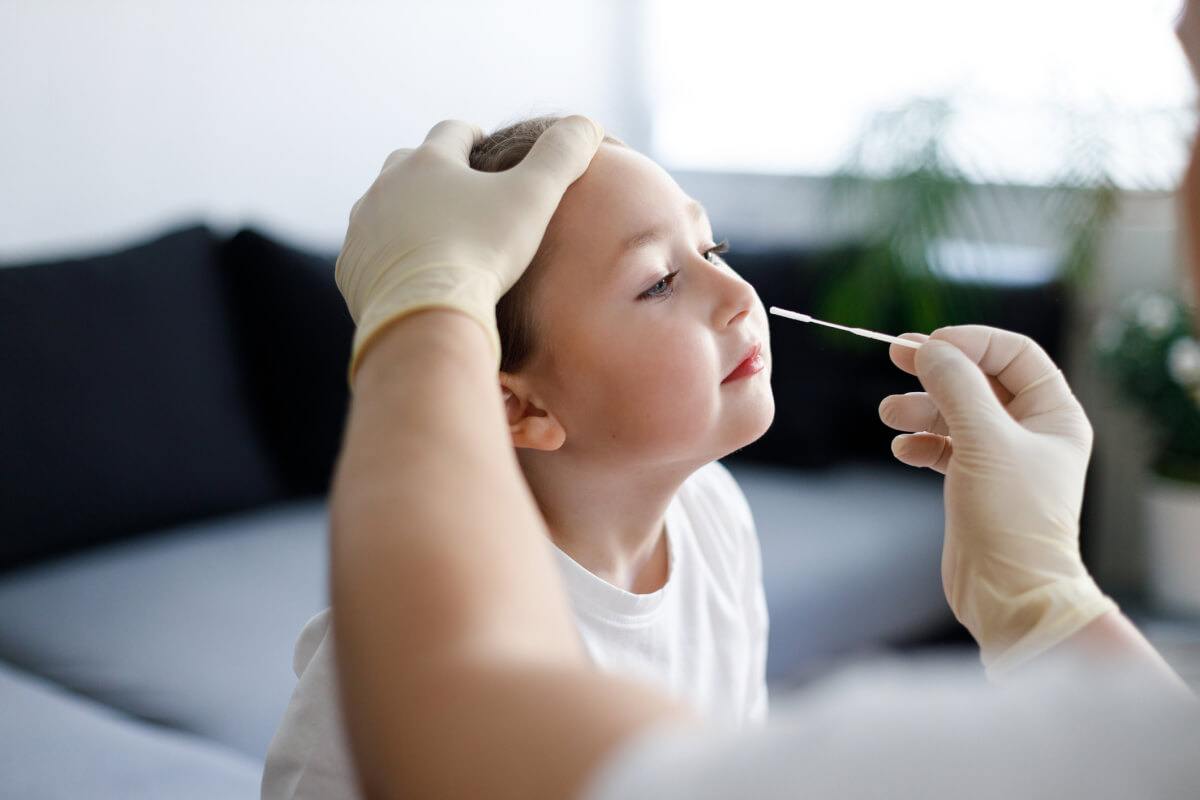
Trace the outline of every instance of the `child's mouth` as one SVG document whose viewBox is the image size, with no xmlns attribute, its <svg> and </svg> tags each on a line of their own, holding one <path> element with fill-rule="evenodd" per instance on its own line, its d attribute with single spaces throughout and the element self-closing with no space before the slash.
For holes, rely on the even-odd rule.
<svg viewBox="0 0 1200 800">
<path fill-rule="evenodd" d="M 755 344 L 744 358 L 733 371 L 722 380 L 722 385 L 748 377 L 758 373 L 765 368 L 765 362 L 761 355 L 761 344 Z"/>
</svg>

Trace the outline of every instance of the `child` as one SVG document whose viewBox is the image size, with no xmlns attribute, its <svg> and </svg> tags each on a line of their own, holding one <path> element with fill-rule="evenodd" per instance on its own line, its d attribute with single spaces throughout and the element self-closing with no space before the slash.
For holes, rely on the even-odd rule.
<svg viewBox="0 0 1200 800">
<path fill-rule="evenodd" d="M 767 621 L 757 540 L 748 506 L 729 473 L 714 461 L 762 436 L 774 416 L 766 312 L 752 289 L 724 263 L 704 212 L 657 164 L 608 137 L 585 174 L 567 191 L 529 268 L 496 308 L 503 352 L 499 381 L 517 458 L 547 525 L 586 650 L 599 668 L 642 678 L 684 700 L 708 717 L 736 725 L 762 722 L 766 714 L 765 668 Z M 263 798 L 355 797 L 356 787 L 339 711 L 328 610 L 308 622 L 297 643 L 294 666 L 300 680 L 268 754 L 263 781 Z M 477 170 L 500 171 L 518 163 L 554 118 L 537 118 L 502 129 L 474 146 L 470 161 Z"/>
</svg>

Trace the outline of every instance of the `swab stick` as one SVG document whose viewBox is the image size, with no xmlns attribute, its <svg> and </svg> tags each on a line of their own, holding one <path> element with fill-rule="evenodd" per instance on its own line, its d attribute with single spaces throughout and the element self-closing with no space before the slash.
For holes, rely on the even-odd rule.
<svg viewBox="0 0 1200 800">
<path fill-rule="evenodd" d="M 897 344 L 914 349 L 919 349 L 921 343 L 862 328 L 845 326 L 816 319 L 809 315 L 772 306 L 769 313 L 802 322 L 816 324 L 845 331 L 863 337 Z"/>
</svg>

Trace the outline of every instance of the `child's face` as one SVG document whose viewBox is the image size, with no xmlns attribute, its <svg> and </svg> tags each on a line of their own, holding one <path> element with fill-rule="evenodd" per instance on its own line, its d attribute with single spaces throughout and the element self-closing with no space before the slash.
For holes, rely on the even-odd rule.
<svg viewBox="0 0 1200 800">
<path fill-rule="evenodd" d="M 630 149 L 603 144 L 585 175 L 568 190 L 548 230 L 553 245 L 532 294 L 538 345 L 524 373 L 536 381 L 549 408 L 566 430 L 565 448 L 587 448 L 588 454 L 624 463 L 696 465 L 720 457 L 761 437 L 773 419 L 774 403 L 769 383 L 771 362 L 766 312 L 754 290 L 714 253 L 713 232 L 705 214 L 657 164 Z M 758 347 L 760 362 L 748 359 Z"/>
</svg>

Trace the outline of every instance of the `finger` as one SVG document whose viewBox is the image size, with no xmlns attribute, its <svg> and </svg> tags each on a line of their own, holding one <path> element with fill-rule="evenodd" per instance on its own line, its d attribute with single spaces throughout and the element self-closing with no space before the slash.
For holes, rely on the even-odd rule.
<svg viewBox="0 0 1200 800">
<path fill-rule="evenodd" d="M 1073 397 L 1065 381 L 1051 379 L 1059 371 L 1057 366 L 1037 343 L 1028 337 L 1012 332 L 985 326 L 972 325 L 942 328 L 934 332 L 930 338 L 953 344 L 981 369 L 984 374 L 995 378 L 1011 398 L 1025 393 L 1034 395 L 1038 403 L 1051 407 L 1062 406 Z"/>
<path fill-rule="evenodd" d="M 1004 423 L 1011 424 L 1011 419 L 1000 403 L 986 376 L 968 354 L 949 342 L 932 338 L 917 351 L 915 363 L 919 380 L 933 403 L 939 408 L 952 436 L 962 437 L 961 444 L 985 444 L 986 437 Z"/>
<path fill-rule="evenodd" d="M 900 345 L 892 344 L 889 348 L 889 354 L 894 364 L 902 370 L 912 375 L 916 375 L 914 361 L 916 350 Z M 929 339 L 928 335 L 912 332 L 901 334 L 899 338 L 923 343 Z"/>
<path fill-rule="evenodd" d="M 427 149 L 466 163 L 473 145 L 486 136 L 480 127 L 473 124 L 458 120 L 445 120 L 436 124 L 428 133 L 422 145 L 422 149 Z"/>
<path fill-rule="evenodd" d="M 953 443 L 951 437 L 928 433 L 903 434 L 894 438 L 892 444 L 892 452 L 898 460 L 910 466 L 932 469 L 943 474 L 948 470 L 953 453 Z"/>
<path fill-rule="evenodd" d="M 557 122 L 543 133 L 532 146 L 527 156 L 511 171 L 512 175 L 526 187 L 526 200 L 547 217 L 553 213 L 566 189 L 585 172 L 603 139 L 604 133 L 602 127 L 585 117 L 571 116 Z"/>
<path fill-rule="evenodd" d="M 988 376 L 988 381 L 1001 404 L 1006 405 L 1013 399 L 1014 394 L 1004 387 L 1002 383 L 995 377 Z"/>
<path fill-rule="evenodd" d="M 894 364 L 908 374 L 916 375 L 915 361 L 916 349 L 892 344 L 890 348 L 889 354 Z M 989 381 L 997 397 L 1002 404 L 1007 405 L 1015 395 L 1006 389 L 996 378 L 989 376 Z M 922 343 L 929 340 L 929 336 L 925 334 L 908 332 L 900 335 L 901 338 Z"/>
<path fill-rule="evenodd" d="M 891 428 L 909 432 L 930 432 L 944 435 L 950 432 L 939 410 L 926 392 L 914 392 L 901 395 L 894 395 L 884 398 L 879 407 L 879 418 Z"/>
<path fill-rule="evenodd" d="M 414 152 L 414 148 L 398 149 L 389 154 L 381 168 L 381 172 L 386 170 L 398 163 Z"/>
</svg>

